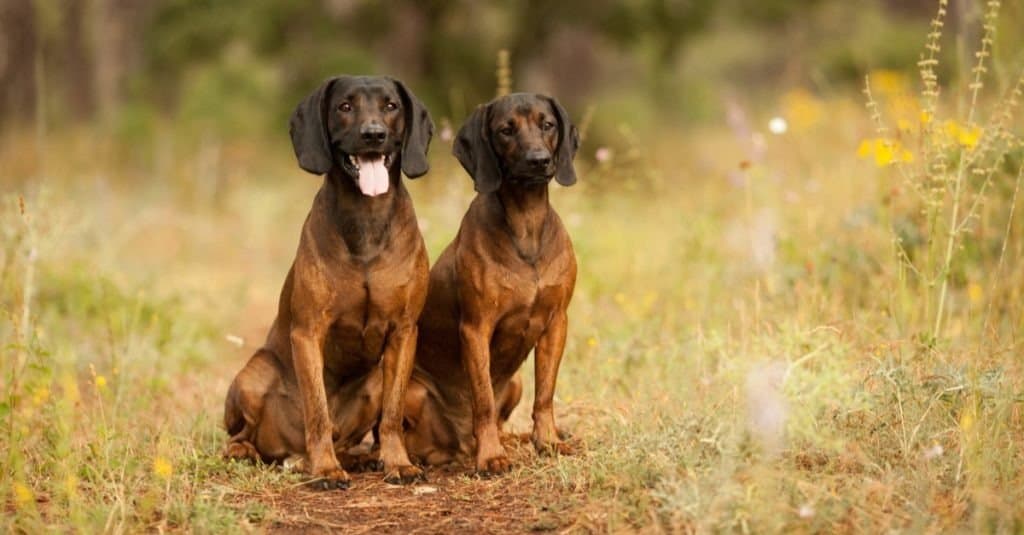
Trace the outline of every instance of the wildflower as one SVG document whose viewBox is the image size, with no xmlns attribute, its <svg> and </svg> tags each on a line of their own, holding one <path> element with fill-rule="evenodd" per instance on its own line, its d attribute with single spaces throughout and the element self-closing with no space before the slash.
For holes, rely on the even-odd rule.
<svg viewBox="0 0 1024 535">
<path fill-rule="evenodd" d="M 882 167 L 898 162 L 912 162 L 914 159 L 913 153 L 906 149 L 897 141 L 884 138 L 875 138 L 862 141 L 857 150 L 857 156 L 861 158 L 873 157 L 877 166 Z"/>
<path fill-rule="evenodd" d="M 921 110 L 919 119 L 921 124 L 925 125 L 930 123 L 932 119 L 931 113 L 926 110 Z"/>
<path fill-rule="evenodd" d="M 965 410 L 961 415 L 959 421 L 959 425 L 961 429 L 966 432 L 970 430 L 973 426 L 974 421 L 974 417 L 971 410 Z"/>
<path fill-rule="evenodd" d="M 976 305 L 980 303 L 984 296 L 984 292 L 982 286 L 975 282 L 973 282 L 968 285 L 967 291 L 968 297 L 971 303 Z"/>
<path fill-rule="evenodd" d="M 80 398 L 80 393 L 78 389 L 78 384 L 73 375 L 69 374 L 64 374 L 61 378 L 61 385 L 63 393 L 63 397 L 72 405 L 76 404 Z"/>
<path fill-rule="evenodd" d="M 813 126 L 819 122 L 824 113 L 824 107 L 821 101 L 811 93 L 805 90 L 799 89 L 786 93 L 782 98 L 782 109 L 784 115 L 795 131 L 801 131 Z"/>
<path fill-rule="evenodd" d="M 94 380 L 94 383 L 97 389 L 101 391 L 105 390 L 107 386 L 107 379 L 102 375 L 97 375 Z"/>
<path fill-rule="evenodd" d="M 963 127 L 953 120 L 947 120 L 943 125 L 945 135 L 959 145 L 969 150 L 974 148 L 978 143 L 982 133 L 982 129 L 978 127 L 967 128 Z"/>
<path fill-rule="evenodd" d="M 927 461 L 941 456 L 944 452 L 944 448 L 939 444 L 935 444 L 924 451 L 924 457 Z"/>
<path fill-rule="evenodd" d="M 33 502 L 35 499 L 34 494 L 31 488 L 21 482 L 15 482 L 13 486 L 15 502 L 20 506 L 23 506 Z"/>
<path fill-rule="evenodd" d="M 586 342 L 588 347 L 592 348 L 597 346 L 598 345 L 598 341 L 596 337 L 592 336 L 588 338 Z"/>
<path fill-rule="evenodd" d="M 884 94 L 892 95 L 904 92 L 909 84 L 907 78 L 903 73 L 892 70 L 875 70 L 868 74 L 873 86 L 880 92 Z"/>
<path fill-rule="evenodd" d="M 40 406 L 44 404 L 49 399 L 50 395 L 50 390 L 46 387 L 39 387 L 35 389 L 32 397 L 32 401 L 35 406 Z"/>
<path fill-rule="evenodd" d="M 745 389 L 747 395 L 748 423 L 749 429 L 762 445 L 769 456 L 773 456 L 780 451 L 783 445 L 786 425 L 789 415 L 789 404 L 783 393 L 786 369 L 782 362 L 776 361 L 756 365 L 747 372 Z"/>
<path fill-rule="evenodd" d="M 780 117 L 775 117 L 770 120 L 768 125 L 769 129 L 773 134 L 780 135 L 785 133 L 788 129 L 788 123 L 784 118 Z"/>
<path fill-rule="evenodd" d="M 76 494 L 79 483 L 78 478 L 73 474 L 69 474 L 65 480 L 65 490 L 68 495 L 72 495 Z"/>
<path fill-rule="evenodd" d="M 439 135 L 440 139 L 445 142 L 449 142 L 453 140 L 454 134 L 452 129 L 449 124 L 444 124 L 441 129 Z"/>
<path fill-rule="evenodd" d="M 809 504 L 804 504 L 800 506 L 798 512 L 798 516 L 803 519 L 807 519 L 811 518 L 815 515 L 815 511 L 813 507 Z"/>
<path fill-rule="evenodd" d="M 606 147 L 599 147 L 595 152 L 595 158 L 598 162 L 603 163 L 610 162 L 613 155 L 611 149 Z"/>
<path fill-rule="evenodd" d="M 155 475 L 162 479 L 167 480 L 170 478 L 173 473 L 173 468 L 170 462 L 162 457 L 158 456 L 154 459 L 152 468 Z"/>
</svg>

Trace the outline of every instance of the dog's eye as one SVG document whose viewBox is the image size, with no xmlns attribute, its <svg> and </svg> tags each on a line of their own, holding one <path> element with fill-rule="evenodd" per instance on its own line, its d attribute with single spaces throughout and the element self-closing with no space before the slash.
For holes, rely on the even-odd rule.
<svg viewBox="0 0 1024 535">
<path fill-rule="evenodd" d="M 338 110 L 342 112 L 351 112 L 353 108 L 351 104 L 347 102 L 343 102 L 338 106 Z"/>
<path fill-rule="evenodd" d="M 515 129 L 510 126 L 506 126 L 500 129 L 499 128 L 499 133 L 505 136 L 511 136 L 515 133 Z"/>
<path fill-rule="evenodd" d="M 385 109 L 388 111 L 394 111 L 398 109 L 398 105 L 393 102 L 389 102 L 385 105 Z"/>
<path fill-rule="evenodd" d="M 553 129 L 556 125 L 552 122 L 546 120 L 542 122 L 542 129 L 546 131 L 549 130 Z"/>
</svg>

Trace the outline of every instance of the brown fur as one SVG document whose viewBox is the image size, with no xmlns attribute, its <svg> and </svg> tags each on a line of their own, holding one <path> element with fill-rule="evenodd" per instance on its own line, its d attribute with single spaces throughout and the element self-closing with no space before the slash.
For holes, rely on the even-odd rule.
<svg viewBox="0 0 1024 535">
<path fill-rule="evenodd" d="M 565 186 L 576 182 L 572 161 L 579 140 L 575 130 L 556 101 L 539 95 L 518 94 L 504 97 L 477 109 L 459 132 L 454 153 L 473 178 L 478 193 L 464 217 L 459 232 L 431 269 L 428 299 L 418 325 L 420 335 L 413 378 L 406 396 L 407 448 L 412 455 L 430 464 L 442 464 L 475 452 L 477 471 L 496 474 L 508 470 L 509 460 L 499 440 L 499 429 L 521 398 L 522 388 L 518 370 L 532 349 L 536 356 L 536 395 L 533 411 L 533 443 L 539 452 L 570 452 L 558 436 L 552 407 L 556 378 L 566 339 L 568 306 L 576 280 L 576 261 L 569 235 L 548 201 L 548 183 L 553 177 Z"/>
<path fill-rule="evenodd" d="M 230 436 L 225 452 L 228 457 L 281 461 L 297 455 L 322 488 L 347 487 L 349 479 L 338 458 L 379 422 L 379 455 L 387 480 L 407 482 L 422 476 L 422 471 L 411 464 L 403 444 L 401 423 L 405 389 L 412 368 L 417 335 L 416 321 L 425 301 L 429 265 L 411 201 L 401 179 L 401 171 L 414 178 L 427 172 L 425 156 L 433 126 L 424 108 L 399 82 L 383 78 L 343 77 L 330 80 L 299 105 L 292 120 L 292 140 L 301 168 L 326 177 L 302 229 L 296 257 L 281 291 L 278 313 L 265 342 L 234 379 L 225 402 L 225 425 Z M 346 156 L 366 153 L 389 154 L 389 192 L 373 197 L 361 194 Z M 382 138 L 360 134 L 368 132 L 381 133 Z"/>
</svg>

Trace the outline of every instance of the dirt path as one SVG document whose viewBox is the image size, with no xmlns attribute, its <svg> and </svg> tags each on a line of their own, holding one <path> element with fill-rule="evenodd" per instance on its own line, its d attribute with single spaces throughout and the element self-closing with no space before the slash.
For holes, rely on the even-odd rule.
<svg viewBox="0 0 1024 535">
<path fill-rule="evenodd" d="M 240 505 L 255 503 L 264 504 L 270 512 L 260 525 L 272 533 L 344 532 L 349 533 L 514 533 L 560 531 L 572 525 L 573 516 L 568 512 L 580 503 L 581 497 L 545 483 L 536 473 L 537 464 L 549 462 L 535 457 L 530 446 L 508 434 L 506 445 L 517 466 L 529 468 L 499 477 L 485 479 L 474 476 L 464 467 L 428 470 L 428 481 L 407 486 L 390 485 L 382 481 L 380 473 L 353 474 L 352 488 L 342 491 L 316 491 L 300 485 L 280 491 L 254 494 L 238 493 L 233 498 Z"/>
</svg>

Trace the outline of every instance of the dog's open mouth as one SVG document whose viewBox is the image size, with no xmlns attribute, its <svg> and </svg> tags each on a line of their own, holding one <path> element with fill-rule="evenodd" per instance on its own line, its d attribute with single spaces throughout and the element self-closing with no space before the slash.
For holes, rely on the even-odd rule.
<svg viewBox="0 0 1024 535">
<path fill-rule="evenodd" d="M 360 190 L 363 194 L 371 197 L 387 193 L 390 183 L 388 170 L 393 162 L 393 155 L 371 152 L 355 155 L 348 155 L 344 163 L 353 176 L 357 177 L 357 183 Z"/>
</svg>

